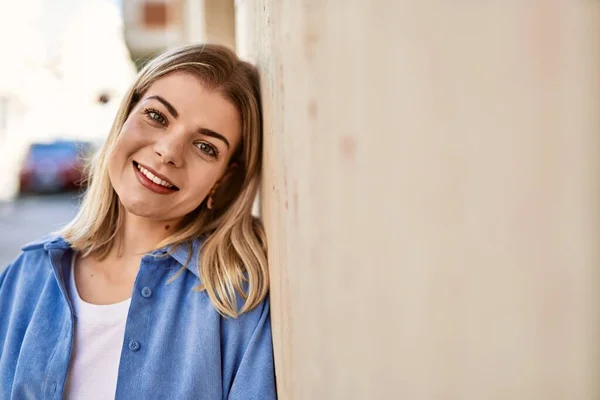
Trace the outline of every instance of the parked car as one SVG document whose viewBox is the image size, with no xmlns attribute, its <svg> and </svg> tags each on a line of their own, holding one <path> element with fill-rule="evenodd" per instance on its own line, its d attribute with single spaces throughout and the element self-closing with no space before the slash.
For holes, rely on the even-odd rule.
<svg viewBox="0 0 600 400">
<path fill-rule="evenodd" d="M 91 143 L 80 141 L 71 141 L 63 140 L 49 143 L 34 143 L 29 148 L 19 176 L 20 188 L 20 193 L 41 193 L 78 190 L 82 185 L 85 162 L 91 151 L 92 147 Z"/>
</svg>

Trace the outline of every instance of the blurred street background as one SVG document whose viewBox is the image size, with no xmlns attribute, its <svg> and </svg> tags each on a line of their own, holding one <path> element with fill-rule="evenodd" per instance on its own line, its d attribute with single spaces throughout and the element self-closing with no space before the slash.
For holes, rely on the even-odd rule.
<svg viewBox="0 0 600 400">
<path fill-rule="evenodd" d="M 122 97 L 145 62 L 166 49 L 188 43 L 211 41 L 235 47 L 234 14 L 234 1 L 100 0 L 25 0 L 17 2 L 0 0 L 4 10 L 0 17 L 0 36 L 4 54 L 10 57 L 10 62 L 0 64 L 0 167 L 4 173 L 0 175 L 0 270 L 18 254 L 21 246 L 63 226 L 76 212 L 78 197 L 85 189 L 83 172 L 86 162 L 104 141 Z"/>
<path fill-rule="evenodd" d="M 2 232 L 2 240 L 0 240 L 0 269 L 4 268 L 17 254 L 19 250 L 24 244 L 42 237 L 61 227 L 73 217 L 76 211 L 77 199 L 74 195 L 68 193 L 42 196 L 33 196 L 19 199 L 13 202 L 3 201 L 0 205 L 0 232 Z"/>
<path fill-rule="evenodd" d="M 3 48 L 10 61 L 0 66 L 0 166 L 4 172 L 0 178 L 0 269 L 4 268 L 17 254 L 24 244 L 46 235 L 67 223 L 75 214 L 82 183 L 84 164 L 101 143 L 107 133 L 120 100 L 136 73 L 136 67 L 125 42 L 121 1 L 105 0 L 27 0 L 16 2 L 1 1 L 4 11 L 0 17 L 0 34 Z"/>
</svg>

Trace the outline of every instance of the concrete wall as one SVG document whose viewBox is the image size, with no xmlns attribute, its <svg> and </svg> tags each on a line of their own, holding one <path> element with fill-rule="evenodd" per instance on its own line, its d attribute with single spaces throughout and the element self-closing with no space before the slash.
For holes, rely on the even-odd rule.
<svg viewBox="0 0 600 400">
<path fill-rule="evenodd" d="M 237 0 L 239 36 L 246 35 L 239 53 L 256 60 L 263 74 L 266 134 L 262 213 L 267 227 L 272 275 L 272 316 L 279 391 L 281 399 L 598 399 L 599 246 L 600 6 L 597 2 L 502 1 L 468 2 L 429 1 L 289 0 Z"/>
</svg>

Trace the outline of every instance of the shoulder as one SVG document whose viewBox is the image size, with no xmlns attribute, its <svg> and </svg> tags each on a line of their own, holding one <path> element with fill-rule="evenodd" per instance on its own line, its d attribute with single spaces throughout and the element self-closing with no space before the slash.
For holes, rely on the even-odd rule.
<svg viewBox="0 0 600 400">
<path fill-rule="evenodd" d="M 33 252 L 41 250 L 45 250 L 48 246 L 57 243 L 61 243 L 59 242 L 65 243 L 61 236 L 54 235 L 47 235 L 43 237 L 25 244 L 20 248 L 24 252 Z"/>
<path fill-rule="evenodd" d="M 35 269 L 35 267 L 49 267 L 50 265 L 48 255 L 48 251 L 51 246 L 62 241 L 60 237 L 49 235 L 26 244 L 22 246 L 20 254 L 16 258 L 7 268 L 15 270 L 25 267 L 28 269 Z"/>
<path fill-rule="evenodd" d="M 51 264 L 48 255 L 48 248 L 53 245 L 59 243 L 62 239 L 56 236 L 47 236 L 40 239 L 33 241 L 22 246 L 21 251 L 8 266 L 4 265 L 0 267 L 3 270 L 0 276 L 0 290 L 6 292 L 7 288 L 17 285 L 24 280 L 31 282 L 43 277 L 51 273 Z"/>
</svg>

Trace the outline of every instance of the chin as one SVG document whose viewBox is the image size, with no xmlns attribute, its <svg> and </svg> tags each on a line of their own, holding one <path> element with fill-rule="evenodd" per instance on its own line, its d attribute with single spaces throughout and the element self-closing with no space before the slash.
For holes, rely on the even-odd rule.
<svg viewBox="0 0 600 400">
<path fill-rule="evenodd" d="M 132 203 L 122 202 L 123 205 L 126 211 L 131 214 L 140 217 L 155 219 L 155 217 L 162 213 L 156 211 L 151 208 L 139 203 Z"/>
<path fill-rule="evenodd" d="M 154 219 L 156 217 L 160 216 L 164 216 L 169 206 L 162 204 L 164 205 L 158 206 L 149 200 L 136 196 L 119 196 L 120 201 L 123 206 L 127 212 L 136 216 L 150 218 Z"/>
<path fill-rule="evenodd" d="M 179 219 L 188 214 L 183 211 L 178 213 L 174 208 L 174 205 L 165 201 L 161 201 L 157 203 L 156 199 L 150 200 L 142 197 L 132 196 L 131 197 L 123 196 L 120 200 L 122 205 L 129 214 L 148 219 L 160 221 L 174 220 Z"/>
</svg>

